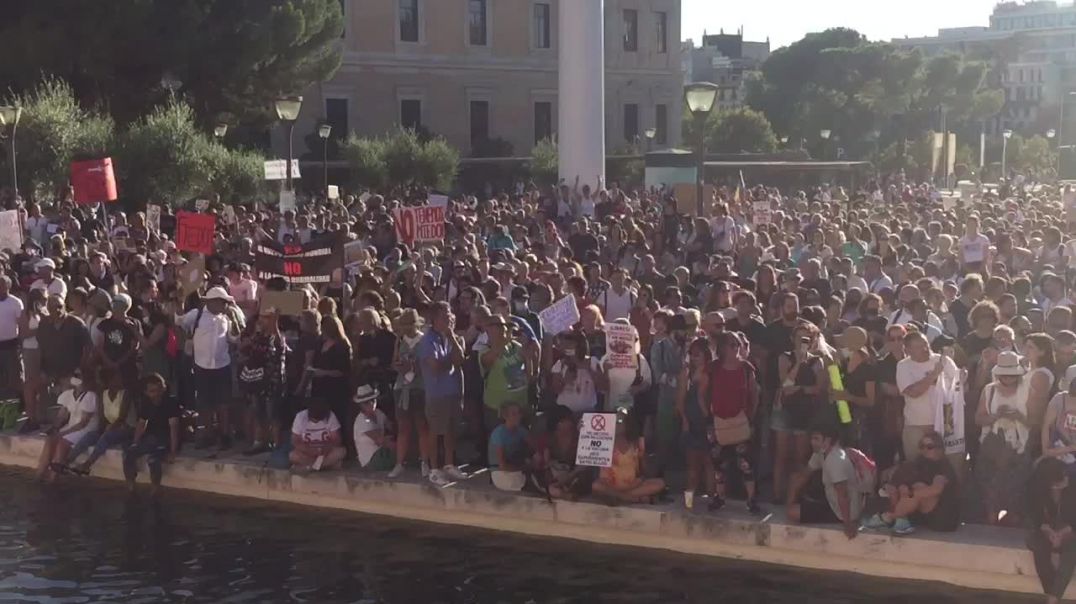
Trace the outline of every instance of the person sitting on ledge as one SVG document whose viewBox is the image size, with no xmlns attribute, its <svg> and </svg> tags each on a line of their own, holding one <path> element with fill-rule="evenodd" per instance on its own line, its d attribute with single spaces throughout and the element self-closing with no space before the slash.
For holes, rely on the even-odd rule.
<svg viewBox="0 0 1076 604">
<path fill-rule="evenodd" d="M 162 480 L 162 462 L 173 463 L 179 450 L 180 438 L 179 424 L 180 408 L 175 399 L 167 396 L 166 381 L 158 374 L 150 374 L 143 378 L 142 399 L 138 406 L 138 420 L 130 447 L 124 451 L 123 460 L 124 475 L 130 491 L 134 492 L 137 473 L 137 464 L 140 457 L 146 456 L 150 472 L 153 496 L 157 494 Z"/>
<path fill-rule="evenodd" d="M 529 433 L 522 423 L 523 414 L 519 403 L 515 401 L 507 401 L 501 408 L 500 414 L 503 421 L 493 431 L 489 439 L 488 450 L 488 461 L 493 485 L 499 490 L 508 491 L 519 491 L 525 486 L 527 477 L 529 444 Z"/>
<path fill-rule="evenodd" d="M 308 400 L 307 409 L 301 411 L 296 415 L 292 427 L 292 442 L 293 448 L 289 456 L 293 471 L 302 472 L 329 470 L 341 467 L 347 451 L 342 445 L 341 425 L 336 416 L 329 409 L 328 403 L 322 397 L 313 397 Z"/>
<path fill-rule="evenodd" d="M 395 441 L 387 433 L 389 421 L 385 413 L 377 408 L 379 392 L 368 384 L 359 386 L 353 399 L 360 411 L 354 425 L 354 438 L 359 464 L 365 470 L 377 472 L 393 470 L 397 462 Z"/>
<path fill-rule="evenodd" d="M 863 529 L 879 530 L 889 528 L 897 535 L 906 535 L 914 531 L 915 526 L 925 526 L 933 531 L 952 532 L 960 526 L 958 484 L 954 469 L 946 456 L 943 438 L 936 432 L 927 432 L 919 442 L 920 456 L 898 468 L 889 482 L 883 488 L 889 501 L 886 511 L 876 514 L 864 522 Z"/>
<path fill-rule="evenodd" d="M 862 492 L 857 472 L 848 454 L 840 445 L 836 421 L 822 421 L 811 430 L 810 437 L 811 445 L 814 452 L 806 468 L 794 476 L 789 489 L 786 508 L 788 519 L 795 524 L 817 524 L 842 523 L 846 537 L 853 539 L 858 534 L 859 520 L 865 501 L 866 493 Z"/>
<path fill-rule="evenodd" d="M 1031 477 L 1027 509 L 1030 531 L 1026 544 L 1033 554 L 1035 567 L 1044 592 L 1047 596 L 1046 604 L 1059 604 L 1066 590 L 1076 567 L 1076 541 L 1073 528 L 1076 523 L 1076 489 L 1070 484 L 1064 463 L 1056 458 L 1046 457 L 1037 462 Z"/>
<path fill-rule="evenodd" d="M 632 410 L 619 409 L 617 415 L 617 423 L 611 467 L 601 469 L 598 479 L 592 484 L 592 493 L 613 503 L 621 502 L 636 503 L 653 503 L 656 496 L 666 488 L 663 478 L 644 478 L 643 473 L 643 463 L 646 457 L 645 440 L 641 435 L 641 427 L 638 419 Z"/>
</svg>

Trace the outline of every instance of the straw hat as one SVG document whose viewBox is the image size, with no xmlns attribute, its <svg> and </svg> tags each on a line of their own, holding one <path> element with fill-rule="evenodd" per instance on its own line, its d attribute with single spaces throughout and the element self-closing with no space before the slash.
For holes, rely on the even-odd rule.
<svg viewBox="0 0 1076 604">
<path fill-rule="evenodd" d="M 359 404 L 372 401 L 377 399 L 379 395 L 378 391 L 369 384 L 363 384 L 358 387 L 352 401 Z"/>
<path fill-rule="evenodd" d="M 860 350 L 865 349 L 869 340 L 866 332 L 862 327 L 850 326 L 843 331 L 837 338 L 838 345 L 849 350 Z"/>
<path fill-rule="evenodd" d="M 1003 351 L 998 356 L 997 363 L 993 370 L 994 377 L 1009 376 L 1023 376 L 1027 370 L 1020 362 L 1020 358 L 1015 352 L 1009 351 Z"/>
</svg>

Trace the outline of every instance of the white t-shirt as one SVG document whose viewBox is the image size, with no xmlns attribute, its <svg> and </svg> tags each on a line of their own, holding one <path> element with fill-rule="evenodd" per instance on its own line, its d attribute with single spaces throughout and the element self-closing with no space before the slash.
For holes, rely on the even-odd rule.
<svg viewBox="0 0 1076 604">
<path fill-rule="evenodd" d="M 24 308 L 22 301 L 16 297 L 9 294 L 6 299 L 0 302 L 0 342 L 5 342 L 13 340 L 18 337 L 18 331 L 19 321 Z"/>
<path fill-rule="evenodd" d="M 984 234 L 979 234 L 976 238 L 962 237 L 959 243 L 963 254 L 963 263 L 981 262 L 985 261 L 990 245 L 989 239 Z"/>
<path fill-rule="evenodd" d="M 1066 218 L 1066 221 L 1070 223 L 1076 222 L 1076 191 L 1067 191 L 1062 194 L 1062 200 Z"/>
<path fill-rule="evenodd" d="M 330 411 L 326 419 L 319 421 L 310 420 L 307 409 L 296 414 L 292 428 L 292 434 L 296 435 L 304 443 L 312 445 L 324 445 L 328 444 L 333 433 L 341 429 L 341 425 L 334 414 Z"/>
<path fill-rule="evenodd" d="M 591 372 L 578 371 L 573 381 L 567 381 L 567 367 L 562 360 L 557 361 L 552 368 L 553 373 L 560 375 L 566 380 L 563 389 L 557 398 L 557 404 L 565 406 L 577 413 L 594 411 L 597 404 L 597 394 L 592 375 L 600 370 L 600 365 L 598 359 L 591 357 L 590 362 Z"/>
<path fill-rule="evenodd" d="M 623 294 L 616 294 L 610 286 L 599 297 L 599 301 L 605 305 L 605 312 L 604 316 L 605 320 L 611 322 L 617 319 L 624 318 L 628 318 L 632 307 L 636 300 L 636 295 L 634 291 L 625 287 Z"/>
<path fill-rule="evenodd" d="M 733 247 L 733 237 L 736 227 L 735 222 L 732 218 L 727 216 L 721 217 L 716 216 L 711 219 L 710 224 L 715 250 L 726 252 L 732 251 Z"/>
<path fill-rule="evenodd" d="M 73 389 L 68 389 L 58 397 L 57 403 L 65 409 L 69 416 L 68 423 L 60 430 L 65 431 L 70 429 L 82 421 L 87 415 L 93 415 L 92 419 L 81 429 L 64 437 L 69 442 L 77 442 L 84 435 L 97 430 L 99 419 L 96 415 L 97 407 L 97 398 L 94 392 L 88 391 L 84 392 L 80 397 L 76 398 Z"/>
<path fill-rule="evenodd" d="M 904 418 L 906 426 L 933 426 L 936 413 L 937 390 L 940 386 L 936 382 L 924 393 L 916 398 L 905 394 Z M 902 393 L 910 386 L 921 380 L 934 369 L 942 355 L 932 353 L 929 360 L 925 362 L 917 362 L 909 357 L 902 359 L 897 365 L 896 379 L 898 388 Z M 944 372 L 947 379 L 954 380 L 959 378 L 959 371 L 952 360 L 944 356 Z"/>
<path fill-rule="evenodd" d="M 46 241 L 48 221 L 44 216 L 40 217 L 28 217 L 26 220 L 26 228 L 30 238 L 39 244 L 42 244 Z"/>
<path fill-rule="evenodd" d="M 893 288 L 893 282 L 891 278 L 883 273 L 881 276 L 876 279 L 867 282 L 870 291 L 864 293 L 877 293 L 886 288 Z"/>
<path fill-rule="evenodd" d="M 251 279 L 241 279 L 238 283 L 228 282 L 228 286 L 229 294 L 235 299 L 237 304 L 256 300 L 257 297 L 258 283 Z"/>
<path fill-rule="evenodd" d="M 47 284 L 41 279 L 35 280 L 31 285 L 30 289 L 32 290 L 36 289 L 45 290 L 47 296 L 59 295 L 61 299 L 66 299 L 67 287 L 63 279 L 56 276 L 54 276 L 51 282 Z"/>
<path fill-rule="evenodd" d="M 589 218 L 593 218 L 595 214 L 595 200 L 592 198 L 582 197 L 580 201 L 580 209 L 581 215 Z"/>
<path fill-rule="evenodd" d="M 388 420 L 385 414 L 379 410 L 375 410 L 375 418 L 370 418 L 364 413 L 359 413 L 354 425 L 354 438 L 358 459 L 361 466 L 366 466 L 380 447 L 367 433 L 380 431 L 384 434 Z"/>
</svg>

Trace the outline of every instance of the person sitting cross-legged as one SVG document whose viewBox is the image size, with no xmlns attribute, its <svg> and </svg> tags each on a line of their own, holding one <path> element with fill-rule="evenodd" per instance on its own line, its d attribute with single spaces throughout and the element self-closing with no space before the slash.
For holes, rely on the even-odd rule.
<svg viewBox="0 0 1076 604">
<path fill-rule="evenodd" d="M 650 502 L 666 488 L 663 478 L 645 478 L 643 474 L 643 462 L 646 458 L 645 441 L 641 434 L 641 426 L 633 411 L 621 409 L 617 415 L 617 422 L 611 467 L 601 469 L 598 479 L 592 485 L 592 493 L 613 502 L 645 503 Z"/>
<path fill-rule="evenodd" d="M 958 484 L 955 472 L 946 456 L 943 438 L 937 432 L 929 432 L 922 437 L 919 444 L 920 456 L 898 468 L 889 482 L 883 488 L 889 500 L 886 511 L 879 513 L 864 521 L 862 528 L 876 530 L 890 528 L 896 535 L 905 535 L 914 531 L 915 526 L 925 526 L 935 531 L 948 532 L 954 531 L 960 526 Z"/>
<path fill-rule="evenodd" d="M 303 472 L 337 469 L 341 466 L 347 451 L 342 445 L 341 425 L 336 416 L 330 410 L 327 401 L 320 397 L 311 397 L 308 401 L 307 408 L 296 415 L 292 427 L 292 442 L 293 448 L 289 456 L 294 471 Z"/>
<path fill-rule="evenodd" d="M 394 440 L 387 432 L 389 421 L 385 413 L 377 408 L 379 392 L 371 386 L 365 384 L 359 386 L 353 400 L 359 406 L 359 413 L 354 424 L 354 438 L 359 464 L 364 470 L 380 472 L 392 470 L 396 465 L 396 448 Z"/>
</svg>

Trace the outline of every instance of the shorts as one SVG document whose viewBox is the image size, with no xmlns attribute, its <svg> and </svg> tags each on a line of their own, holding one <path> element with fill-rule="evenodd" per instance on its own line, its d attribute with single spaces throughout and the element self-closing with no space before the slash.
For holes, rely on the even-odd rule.
<svg viewBox="0 0 1076 604">
<path fill-rule="evenodd" d="M 396 464 L 396 457 L 395 452 L 387 448 L 379 448 L 370 459 L 363 469 L 368 471 L 379 472 L 392 470 Z"/>
<path fill-rule="evenodd" d="M 427 396 L 426 400 L 425 411 L 431 434 L 436 436 L 448 434 L 450 430 L 453 430 L 462 414 L 462 396 L 458 394 L 447 397 L 433 397 Z"/>
<path fill-rule="evenodd" d="M 28 377 L 34 377 L 39 375 L 41 371 L 41 358 L 40 349 L 36 348 L 24 348 L 22 351 L 22 366 L 24 375 Z"/>
<path fill-rule="evenodd" d="M 813 405 L 795 405 L 793 406 L 783 406 L 779 408 L 775 408 L 772 412 L 770 422 L 772 430 L 780 432 L 790 432 L 794 434 L 807 434 L 814 416 L 815 410 Z"/>
<path fill-rule="evenodd" d="M 525 486 L 526 480 L 526 475 L 520 471 L 509 471 L 491 470 L 490 474 L 492 483 L 498 490 L 513 492 L 518 492 Z"/>
<path fill-rule="evenodd" d="M 230 403 L 232 399 L 233 374 L 231 365 L 216 369 L 207 369 L 194 365 L 194 379 L 197 409 L 203 412 L 214 411 L 219 407 Z"/>
<path fill-rule="evenodd" d="M 425 397 L 424 389 L 418 388 L 410 388 L 408 389 L 398 388 L 393 390 L 395 397 L 395 405 L 398 410 L 406 412 L 417 413 L 422 413 L 424 409 Z"/>
<path fill-rule="evenodd" d="M 838 524 L 842 522 L 833 511 L 826 497 L 821 470 L 812 471 L 810 478 L 801 495 L 800 508 L 800 524 Z"/>
</svg>

